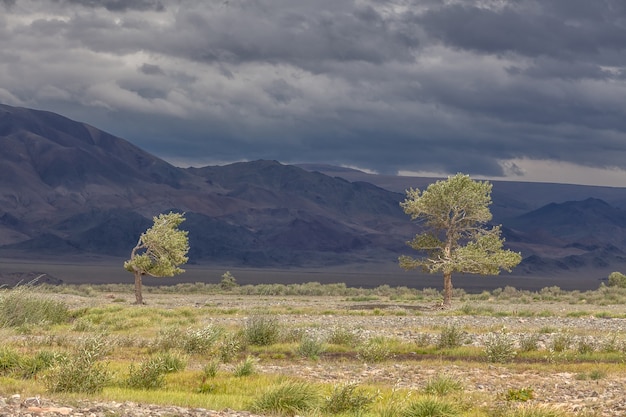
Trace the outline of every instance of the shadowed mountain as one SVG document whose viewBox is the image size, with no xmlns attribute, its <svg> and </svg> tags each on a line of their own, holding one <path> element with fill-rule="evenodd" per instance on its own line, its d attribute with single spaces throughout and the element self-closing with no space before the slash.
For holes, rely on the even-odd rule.
<svg viewBox="0 0 626 417">
<path fill-rule="evenodd" d="M 398 206 L 407 187 L 424 188 L 436 179 L 378 176 L 344 168 L 312 166 L 298 167 L 265 160 L 199 168 L 177 168 L 125 141 L 88 125 L 48 112 L 0 105 L 0 257 L 51 257 L 56 260 L 101 256 L 127 257 L 139 236 L 151 223 L 151 216 L 173 210 L 187 213 L 183 228 L 190 231 L 190 263 L 264 267 L 315 267 L 345 264 L 396 264 L 398 255 L 412 253 L 405 244 L 418 230 Z M 494 222 L 502 224 L 508 247 L 521 251 L 525 259 L 518 272 L 568 273 L 581 268 L 606 268 L 625 264 L 626 218 L 620 204 L 626 205 L 626 189 L 542 184 L 494 182 L 493 199 Z M 558 200 L 567 196 L 573 201 Z"/>
<path fill-rule="evenodd" d="M 533 211 L 506 221 L 507 227 L 504 232 L 509 246 L 524 253 L 526 257 L 521 267 L 529 271 L 544 270 L 554 268 L 568 270 L 584 267 L 604 267 L 626 261 L 626 211 L 612 206 L 600 199 L 590 198 L 582 201 L 569 201 L 562 203 L 552 203 Z"/>
<path fill-rule="evenodd" d="M 187 220 L 183 227 L 190 231 L 190 262 L 212 262 L 259 266 L 277 265 L 290 266 L 330 264 L 358 261 L 363 257 L 395 258 L 402 242 L 410 237 L 411 228 L 398 204 L 401 196 L 367 183 L 354 183 L 271 161 L 259 161 L 216 167 L 181 169 L 153 156 L 123 140 L 89 126 L 52 113 L 1 105 L 0 110 L 0 214 L 1 249 L 4 256 L 29 256 L 33 253 L 59 256 L 84 253 L 127 257 L 141 233 L 150 225 L 151 216 L 171 210 L 185 212 Z"/>
</svg>

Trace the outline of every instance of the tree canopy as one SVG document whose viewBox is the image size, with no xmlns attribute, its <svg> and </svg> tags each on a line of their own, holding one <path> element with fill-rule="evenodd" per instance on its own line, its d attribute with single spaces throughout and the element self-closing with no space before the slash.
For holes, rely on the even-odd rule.
<svg viewBox="0 0 626 417">
<path fill-rule="evenodd" d="M 142 291 L 142 276 L 147 275 L 155 277 L 173 276 L 185 272 L 180 266 L 188 261 L 187 254 L 189 249 L 188 238 L 188 232 L 177 228 L 185 219 L 183 214 L 170 212 L 153 217 L 154 225 L 141 235 L 136 245 L 132 250 L 130 259 L 124 263 L 124 268 L 134 274 L 136 303 L 143 304 Z"/>
<path fill-rule="evenodd" d="M 407 244 L 420 253 L 420 257 L 401 256 L 399 260 L 400 266 L 405 269 L 421 268 L 428 273 L 442 272 L 444 280 L 444 306 L 451 305 L 452 287 L 452 272 L 488 275 L 498 275 L 502 268 L 510 272 L 521 260 L 521 254 L 503 249 L 504 240 L 500 235 L 501 231 L 500 226 L 487 227 L 492 217 L 490 210 L 492 185 L 486 181 L 474 181 L 468 175 L 458 174 L 447 179 L 431 184 L 423 191 L 411 188 L 406 193 L 407 197 L 401 204 L 406 214 L 410 215 L 411 219 L 421 222 L 425 232 L 418 234 Z"/>
</svg>

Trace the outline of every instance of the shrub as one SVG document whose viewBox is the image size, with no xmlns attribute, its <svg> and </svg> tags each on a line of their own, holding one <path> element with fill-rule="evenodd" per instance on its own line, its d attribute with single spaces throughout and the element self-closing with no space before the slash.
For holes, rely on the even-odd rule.
<svg viewBox="0 0 626 417">
<path fill-rule="evenodd" d="M 373 403 L 375 401 L 376 395 L 367 394 L 364 390 L 360 389 L 356 383 L 345 383 L 334 387 L 332 392 L 329 396 L 325 398 L 323 409 L 326 412 L 334 414 L 347 412 L 357 414 L 361 413 L 367 410 Z"/>
<path fill-rule="evenodd" d="M 359 347 L 357 350 L 357 357 L 361 360 L 365 362 L 370 362 L 372 363 L 385 361 L 393 356 L 391 350 L 384 339 L 370 339 Z"/>
<path fill-rule="evenodd" d="M 218 361 L 214 360 L 209 363 L 203 367 L 203 379 L 205 380 L 209 378 L 214 378 L 219 370 L 220 364 Z"/>
<path fill-rule="evenodd" d="M 577 344 L 576 349 L 579 354 L 588 354 L 594 352 L 596 349 L 595 340 L 591 337 L 581 337 L 577 340 Z"/>
<path fill-rule="evenodd" d="M 297 414 L 302 414 L 318 407 L 320 403 L 321 397 L 317 388 L 310 384 L 302 382 L 287 382 L 275 387 L 271 388 L 260 396 L 253 404 L 251 408 L 253 412 L 261 414 L 275 414 L 283 416 L 294 416 Z"/>
<path fill-rule="evenodd" d="M 11 348 L 3 345 L 0 349 L 0 375 L 7 375 L 13 373 L 21 367 L 24 359 L 23 359 L 22 355 L 15 350 Z"/>
<path fill-rule="evenodd" d="M 610 273 L 608 277 L 608 286 L 611 287 L 626 288 L 626 276 L 622 273 L 616 271 L 611 273 Z"/>
<path fill-rule="evenodd" d="M 455 417 L 460 415 L 460 411 L 458 409 L 452 402 L 436 397 L 424 397 L 414 401 L 405 409 L 401 412 L 401 417 Z"/>
<path fill-rule="evenodd" d="M 519 348 L 521 352 L 526 352 L 535 351 L 538 349 L 539 335 L 537 334 L 525 334 L 520 337 L 519 342 Z"/>
<path fill-rule="evenodd" d="M 223 328 L 217 326 L 209 325 L 200 329 L 189 329 L 184 333 L 181 342 L 180 340 L 181 347 L 184 351 L 190 354 L 202 354 L 210 352 L 210 351 L 223 333 Z"/>
<path fill-rule="evenodd" d="M 104 364 L 98 361 L 108 353 L 108 342 L 103 335 L 96 335 L 81 341 L 73 354 L 62 359 L 53 367 L 45 380 L 47 388 L 52 392 L 64 392 L 95 393 L 101 391 L 104 387 L 111 379 L 111 375 Z"/>
<path fill-rule="evenodd" d="M 559 333 L 554 336 L 551 343 L 550 347 L 552 351 L 557 352 L 562 352 L 568 349 L 572 342 L 572 336 L 567 333 Z"/>
<path fill-rule="evenodd" d="M 129 370 L 129 376 L 126 382 L 126 386 L 137 389 L 155 389 L 163 386 L 164 379 L 164 375 L 168 373 L 179 371 L 184 369 L 186 365 L 186 360 L 180 356 L 171 354 L 167 352 L 158 355 L 140 363 L 136 368 L 132 363 Z"/>
<path fill-rule="evenodd" d="M 227 363 L 231 362 L 245 347 L 245 343 L 242 339 L 242 335 L 238 333 L 228 333 L 222 340 L 219 346 L 218 351 L 219 357 L 222 362 Z"/>
<path fill-rule="evenodd" d="M 532 388 L 528 388 L 514 389 L 512 388 L 508 390 L 505 396 L 506 401 L 515 402 L 525 402 L 534 399 L 534 392 Z"/>
<path fill-rule="evenodd" d="M 130 388 L 137 389 L 154 389 L 161 388 L 164 383 L 164 377 L 165 373 L 162 368 L 160 363 L 154 359 L 149 359 L 142 362 L 137 366 L 131 363 L 129 370 L 129 375 L 126 381 L 125 385 Z"/>
<path fill-rule="evenodd" d="M 485 351 L 488 361 L 502 363 L 510 362 L 518 354 L 515 350 L 515 343 L 511 337 L 507 334 L 505 328 L 503 330 L 497 333 L 490 333 L 485 340 Z"/>
<path fill-rule="evenodd" d="M 325 350 L 324 343 L 317 338 L 310 336 L 304 336 L 296 349 L 296 354 L 302 357 L 308 358 L 316 361 Z"/>
<path fill-rule="evenodd" d="M 219 285 L 222 290 L 229 291 L 238 286 L 238 285 L 235 278 L 230 272 L 231 271 L 227 271 L 220 277 L 222 278 L 219 284 Z"/>
<path fill-rule="evenodd" d="M 259 346 L 268 346 L 274 344 L 278 339 L 280 331 L 277 320 L 274 318 L 263 316 L 252 316 L 246 323 L 244 330 L 246 340 L 249 344 Z"/>
<path fill-rule="evenodd" d="M 437 375 L 426 382 L 424 389 L 425 393 L 429 394 L 434 395 L 444 396 L 453 392 L 463 391 L 463 386 L 461 382 L 447 375 Z"/>
<path fill-rule="evenodd" d="M 332 329 L 326 341 L 331 344 L 340 345 L 351 347 L 355 347 L 360 343 L 360 338 L 354 331 L 341 327 Z"/>
<path fill-rule="evenodd" d="M 437 348 L 441 349 L 458 347 L 464 345 L 467 335 L 459 326 L 452 324 L 444 327 L 441 332 L 437 344 Z"/>
<path fill-rule="evenodd" d="M 24 358 L 21 362 L 19 373 L 22 378 L 34 378 L 38 373 L 51 368 L 57 363 L 64 359 L 63 355 L 57 352 L 39 351 L 35 356 Z"/>
<path fill-rule="evenodd" d="M 69 317 L 69 309 L 64 303 L 33 294 L 31 290 L 32 286 L 27 285 L 16 287 L 10 290 L 4 290 L 0 297 L 0 326 L 5 327 L 20 327 L 18 326 L 57 324 L 66 322 Z"/>
<path fill-rule="evenodd" d="M 251 356 L 247 356 L 245 360 L 238 364 L 233 371 L 233 375 L 236 377 L 241 377 L 253 375 L 256 371 L 256 367 L 257 359 Z"/>
</svg>

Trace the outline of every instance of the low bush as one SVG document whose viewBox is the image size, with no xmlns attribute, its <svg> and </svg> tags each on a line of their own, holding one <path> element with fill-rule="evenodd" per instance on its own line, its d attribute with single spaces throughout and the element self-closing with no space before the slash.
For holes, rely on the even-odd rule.
<svg viewBox="0 0 626 417">
<path fill-rule="evenodd" d="M 264 393 L 253 403 L 251 408 L 253 412 L 261 414 L 274 414 L 282 416 L 294 416 L 298 414 L 302 414 L 319 407 L 321 400 L 321 396 L 318 389 L 309 383 L 288 381 L 276 387 L 272 387 Z"/>
<path fill-rule="evenodd" d="M 360 338 L 353 330 L 347 329 L 343 327 L 332 328 L 327 338 L 327 342 L 331 344 L 347 346 L 348 347 L 355 347 L 360 343 Z"/>
<path fill-rule="evenodd" d="M 251 356 L 247 356 L 246 359 L 239 363 L 234 369 L 233 374 L 236 377 L 241 377 L 253 375 L 256 371 L 256 367 L 257 359 Z"/>
<path fill-rule="evenodd" d="M 401 413 L 401 417 L 453 417 L 460 416 L 461 412 L 453 402 L 441 398 L 428 396 L 416 400 L 409 404 Z"/>
<path fill-rule="evenodd" d="M 221 327 L 212 325 L 208 325 L 203 328 L 197 329 L 189 329 L 184 333 L 181 341 L 180 342 L 181 347 L 186 353 L 193 354 L 208 354 L 222 335 L 225 330 Z"/>
<path fill-rule="evenodd" d="M 511 402 L 526 402 L 530 400 L 534 399 L 534 392 L 532 388 L 527 387 L 519 389 L 510 388 L 505 395 L 505 400 Z"/>
<path fill-rule="evenodd" d="M 615 271 L 615 272 L 610 273 L 608 277 L 608 286 L 611 287 L 626 288 L 626 275 L 620 272 Z"/>
<path fill-rule="evenodd" d="M 69 319 L 69 310 L 66 304 L 40 295 L 35 294 L 31 291 L 32 286 L 28 285 L 24 285 L 0 292 L 0 326 L 5 327 L 15 327 L 33 325 L 37 326 L 64 323 Z"/>
<path fill-rule="evenodd" d="M 61 359 L 51 370 L 45 379 L 45 383 L 48 389 L 52 392 L 64 392 L 93 393 L 100 392 L 111 380 L 111 374 L 100 360 L 108 353 L 109 343 L 105 336 L 101 335 L 95 335 L 82 340 L 72 354 Z"/>
<path fill-rule="evenodd" d="M 376 394 L 369 394 L 355 383 L 346 383 L 344 384 L 336 385 L 333 389 L 330 395 L 326 397 L 322 408 L 325 412 L 333 414 L 344 413 L 360 414 L 370 408 L 376 398 Z"/>
<path fill-rule="evenodd" d="M 266 316 L 253 316 L 247 320 L 244 329 L 245 340 L 251 345 L 262 346 L 268 346 L 277 342 L 280 334 L 280 328 L 278 324 L 278 320 L 274 318 Z"/>
<path fill-rule="evenodd" d="M 357 357 L 364 362 L 368 363 L 373 363 L 382 362 L 392 357 L 393 355 L 391 350 L 388 345 L 384 339 L 370 339 L 357 348 Z"/>
<path fill-rule="evenodd" d="M 535 333 L 525 334 L 520 337 L 519 342 L 519 348 L 520 352 L 527 352 L 536 351 L 538 348 L 539 339 L 539 335 Z"/>
<path fill-rule="evenodd" d="M 324 343 L 317 338 L 309 335 L 305 335 L 300 342 L 296 349 L 296 354 L 302 357 L 307 358 L 314 360 L 320 359 L 318 358 L 325 350 Z"/>
<path fill-rule="evenodd" d="M 136 367 L 131 363 L 129 370 L 129 376 L 126 381 L 125 385 L 130 388 L 141 389 L 153 389 L 162 388 L 165 374 L 182 370 L 186 367 L 186 358 L 166 352 L 157 355 L 142 362 Z"/>
<path fill-rule="evenodd" d="M 458 325 L 452 324 L 444 327 L 441 332 L 436 346 L 438 349 L 453 348 L 461 346 L 466 342 L 467 337 L 467 333 L 461 329 Z"/>
<path fill-rule="evenodd" d="M 452 377 L 447 375 L 440 374 L 428 380 L 424 388 L 424 392 L 427 394 L 434 395 L 444 396 L 454 392 L 462 391 L 463 387 L 462 383 L 458 380 Z"/>
<path fill-rule="evenodd" d="M 219 357 L 222 362 L 227 363 L 231 362 L 241 351 L 245 349 L 246 345 L 243 335 L 240 333 L 227 333 L 223 338 L 220 343 L 218 349 L 218 353 Z"/>
<path fill-rule="evenodd" d="M 488 334 L 485 341 L 485 353 L 489 362 L 496 363 L 504 363 L 509 362 L 514 359 L 517 354 L 515 347 L 515 343 L 512 337 L 503 329 L 502 331 Z"/>
</svg>

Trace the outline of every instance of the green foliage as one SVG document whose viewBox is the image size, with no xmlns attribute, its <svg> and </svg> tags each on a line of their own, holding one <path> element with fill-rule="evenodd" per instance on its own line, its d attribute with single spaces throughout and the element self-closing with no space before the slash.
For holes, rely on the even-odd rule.
<svg viewBox="0 0 626 417">
<path fill-rule="evenodd" d="M 428 380 L 424 388 L 424 393 L 432 395 L 444 396 L 454 392 L 458 392 L 463 390 L 463 386 L 460 381 L 450 376 L 442 374 L 439 374 L 434 377 Z"/>
<path fill-rule="evenodd" d="M 366 341 L 358 347 L 357 352 L 357 357 L 364 362 L 369 363 L 376 363 L 385 361 L 393 356 L 392 352 L 385 339 L 375 338 Z"/>
<path fill-rule="evenodd" d="M 488 182 L 472 181 L 468 175 L 458 174 L 443 181 L 437 181 L 422 192 L 417 189 L 406 190 L 407 197 L 401 205 L 406 214 L 410 215 L 412 220 L 420 219 L 426 231 L 417 235 L 407 244 L 423 256 L 416 258 L 405 256 L 399 258 L 400 266 L 406 269 L 422 268 L 426 272 L 432 273 L 439 272 L 444 273 L 444 279 L 448 285 L 444 285 L 444 305 L 449 305 L 452 294 L 452 287 L 450 277 L 453 272 L 496 275 L 503 269 L 509 271 L 521 261 L 521 254 L 502 249 L 503 240 L 500 236 L 501 231 L 499 225 L 486 230 L 485 226 L 492 218 L 490 210 L 492 185 Z"/>
<path fill-rule="evenodd" d="M 227 363 L 231 362 L 241 351 L 245 349 L 246 345 L 243 334 L 244 333 L 227 333 L 223 338 L 219 345 L 218 352 L 219 357 L 222 362 Z"/>
<path fill-rule="evenodd" d="M 151 352 L 162 351 L 167 351 L 171 349 L 179 349 L 189 354 L 205 354 L 211 351 L 225 330 L 221 326 L 209 325 L 202 328 L 188 328 L 184 331 L 180 329 L 173 327 L 162 329 L 156 339 L 152 344 L 150 348 Z"/>
<path fill-rule="evenodd" d="M 437 397 L 427 396 L 429 397 L 423 397 L 412 402 L 401 412 L 401 417 L 455 417 L 461 415 L 460 411 L 453 402 Z"/>
<path fill-rule="evenodd" d="M 204 379 L 213 378 L 217 375 L 217 373 L 219 370 L 220 365 L 219 361 L 214 360 L 206 364 L 203 368 L 203 375 Z"/>
<path fill-rule="evenodd" d="M 596 344 L 593 338 L 591 337 L 581 337 L 577 339 L 576 345 L 576 349 L 579 354 L 589 354 L 595 351 L 596 349 Z"/>
<path fill-rule="evenodd" d="M 0 349 L 0 375 L 7 375 L 17 370 L 21 367 L 23 360 L 22 355 L 16 350 L 6 346 L 2 346 Z"/>
<path fill-rule="evenodd" d="M 506 331 L 504 328 L 500 332 L 494 333 L 493 332 L 488 335 L 485 341 L 485 353 L 489 362 L 506 363 L 514 359 L 517 354 L 514 341 Z"/>
<path fill-rule="evenodd" d="M 244 333 L 247 343 L 251 345 L 262 346 L 268 346 L 277 342 L 280 334 L 280 328 L 277 319 L 266 316 L 253 316 L 248 319 L 244 328 Z"/>
<path fill-rule="evenodd" d="M 208 325 L 199 329 L 189 329 L 182 335 L 182 339 L 180 341 L 180 346 L 186 353 L 193 354 L 205 354 L 210 352 L 225 330 L 221 327 L 213 325 Z"/>
<path fill-rule="evenodd" d="M 309 335 L 304 335 L 296 349 L 296 354 L 302 357 L 308 358 L 313 360 L 317 360 L 321 354 L 325 351 L 324 343 L 317 338 Z"/>
<path fill-rule="evenodd" d="M 16 287 L 10 290 L 6 289 L 0 292 L 0 327 L 16 327 L 33 325 L 37 326 L 64 323 L 69 319 L 69 309 L 64 303 L 33 293 L 31 285 L 25 285 Z"/>
<path fill-rule="evenodd" d="M 183 357 L 166 352 L 157 355 L 142 362 L 137 366 L 131 364 L 129 370 L 129 375 L 126 381 L 125 385 L 130 388 L 139 389 L 153 389 L 162 388 L 164 381 L 164 375 L 168 373 L 179 371 L 184 369 L 186 365 L 186 361 Z"/>
<path fill-rule="evenodd" d="M 241 377 L 253 375 L 256 371 L 256 367 L 257 359 L 252 356 L 248 356 L 236 366 L 232 374 L 237 377 Z"/>
<path fill-rule="evenodd" d="M 48 389 L 52 392 L 96 393 L 101 391 L 112 378 L 111 374 L 103 363 L 99 362 L 108 352 L 109 343 L 105 336 L 100 334 L 83 339 L 72 354 L 62 359 L 51 369 L 49 374 L 45 377 L 45 383 Z"/>
<path fill-rule="evenodd" d="M 219 284 L 220 288 L 225 291 L 229 291 L 238 286 L 238 285 L 235 278 L 231 273 L 230 271 L 226 271 L 221 277 L 222 278 Z"/>
<path fill-rule="evenodd" d="M 615 271 L 611 273 L 610 273 L 608 277 L 608 286 L 611 287 L 626 288 L 626 275 L 620 272 Z"/>
<path fill-rule="evenodd" d="M 535 333 L 525 334 L 521 336 L 519 340 L 520 348 L 519 347 L 520 352 L 529 352 L 538 350 L 539 335 Z"/>
<path fill-rule="evenodd" d="M 461 346 L 465 344 L 467 338 L 467 334 L 459 325 L 451 324 L 444 327 L 441 332 L 436 346 L 439 349 L 453 348 Z"/>
<path fill-rule="evenodd" d="M 124 268 L 135 275 L 135 292 L 137 304 L 142 304 L 141 283 L 141 275 L 147 275 L 158 277 L 174 276 L 185 271 L 178 266 L 186 263 L 188 259 L 187 254 L 189 249 L 188 232 L 177 228 L 185 219 L 182 214 L 170 212 L 169 214 L 163 214 L 153 217 L 153 226 L 141 235 L 136 246 L 132 249 L 130 259 L 124 262 Z"/>
<path fill-rule="evenodd" d="M 571 334 L 567 333 L 557 333 L 553 338 L 550 347 L 551 350 L 555 352 L 562 352 L 570 348 L 573 340 Z"/>
<path fill-rule="evenodd" d="M 348 347 L 354 347 L 358 345 L 360 341 L 360 337 L 352 330 L 344 327 L 336 327 L 338 328 L 333 328 L 327 338 L 327 342 L 331 344 L 347 346 Z"/>
<path fill-rule="evenodd" d="M 533 389 L 529 387 L 517 389 L 512 388 L 508 390 L 505 396 L 506 401 L 513 402 L 525 402 L 534 399 L 534 393 Z"/>
<path fill-rule="evenodd" d="M 253 404 L 251 408 L 253 412 L 261 414 L 273 414 L 283 416 L 294 416 L 298 414 L 302 414 L 315 409 L 320 405 L 321 398 L 319 391 L 316 387 L 309 383 L 288 381 L 278 386 L 271 388 L 262 394 Z"/>
<path fill-rule="evenodd" d="M 374 402 L 376 398 L 376 394 L 369 394 L 355 383 L 345 383 L 343 384 L 335 385 L 330 395 L 326 397 L 323 405 L 322 410 L 328 413 L 335 414 L 343 413 L 347 412 L 355 414 L 359 414 L 367 410 Z"/>
</svg>

